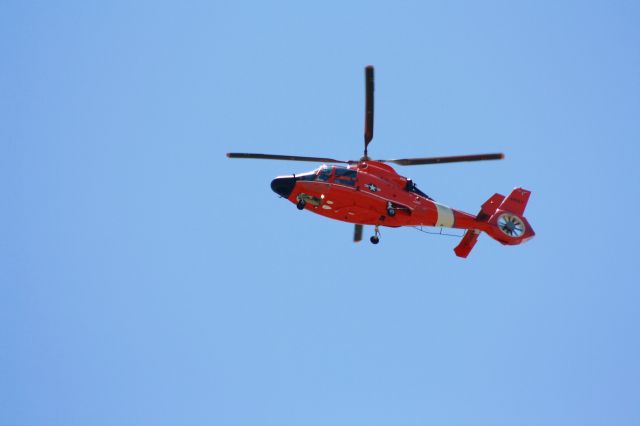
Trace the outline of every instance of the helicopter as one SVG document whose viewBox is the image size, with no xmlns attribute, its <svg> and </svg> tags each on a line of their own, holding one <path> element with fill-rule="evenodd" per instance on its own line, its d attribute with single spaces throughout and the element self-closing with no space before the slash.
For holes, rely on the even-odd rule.
<svg viewBox="0 0 640 426">
<path fill-rule="evenodd" d="M 355 224 L 353 242 L 362 241 L 363 225 L 374 226 L 374 232 L 370 239 L 373 244 L 380 243 L 380 226 L 395 228 L 403 226 L 453 228 L 466 230 L 460 242 L 454 249 L 456 256 L 467 258 L 482 231 L 503 245 L 517 245 L 532 239 L 536 233 L 523 215 L 531 192 L 518 186 L 507 196 L 496 193 L 483 203 L 478 214 L 474 215 L 449 207 L 436 201 L 420 190 L 412 180 L 397 173 L 389 164 L 407 166 L 504 159 L 504 154 L 496 153 L 458 156 L 372 160 L 368 154 L 368 146 L 373 139 L 374 117 L 374 66 L 365 66 L 365 106 L 364 155 L 358 160 L 339 160 L 331 158 L 253 153 L 226 153 L 229 158 L 282 160 L 324 163 L 315 170 L 299 174 L 278 176 L 271 181 L 271 188 L 275 193 L 293 203 L 300 210 L 306 210 L 329 218 Z"/>
</svg>

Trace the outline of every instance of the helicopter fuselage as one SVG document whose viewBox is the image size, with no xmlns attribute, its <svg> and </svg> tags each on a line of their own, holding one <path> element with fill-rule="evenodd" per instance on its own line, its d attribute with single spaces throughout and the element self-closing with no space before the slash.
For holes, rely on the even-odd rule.
<svg viewBox="0 0 640 426">
<path fill-rule="evenodd" d="M 356 224 L 393 227 L 408 226 L 427 226 L 469 229 L 476 228 L 483 229 L 485 224 L 475 220 L 475 216 L 448 207 L 435 201 L 419 190 L 411 180 L 398 174 L 393 168 L 386 164 L 374 161 L 363 161 L 347 166 L 323 166 L 311 172 L 295 175 L 276 177 L 271 184 L 274 191 L 299 207 L 332 219 Z"/>
</svg>

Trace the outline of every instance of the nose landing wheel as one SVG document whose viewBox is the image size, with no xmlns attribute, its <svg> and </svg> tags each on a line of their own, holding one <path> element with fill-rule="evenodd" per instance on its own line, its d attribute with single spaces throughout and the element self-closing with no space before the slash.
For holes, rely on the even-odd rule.
<svg viewBox="0 0 640 426">
<path fill-rule="evenodd" d="M 376 225 L 374 231 L 374 235 L 370 238 L 370 242 L 375 245 L 376 244 L 378 244 L 380 240 L 380 234 L 379 227 L 380 226 Z"/>
</svg>

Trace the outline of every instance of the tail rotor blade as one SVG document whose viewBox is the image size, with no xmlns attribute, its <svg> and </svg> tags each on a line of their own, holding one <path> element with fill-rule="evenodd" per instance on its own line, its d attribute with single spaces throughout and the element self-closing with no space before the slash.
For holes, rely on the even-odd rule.
<svg viewBox="0 0 640 426">
<path fill-rule="evenodd" d="M 370 65 L 365 68 L 365 90 L 366 94 L 365 103 L 365 119 L 364 142 L 365 142 L 364 157 L 367 158 L 367 148 L 373 137 L 374 125 L 374 67 Z"/>
</svg>

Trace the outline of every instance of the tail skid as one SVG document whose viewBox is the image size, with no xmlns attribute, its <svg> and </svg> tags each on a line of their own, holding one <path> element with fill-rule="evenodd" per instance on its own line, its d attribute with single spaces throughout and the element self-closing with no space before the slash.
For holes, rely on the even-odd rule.
<svg viewBox="0 0 640 426">
<path fill-rule="evenodd" d="M 463 258 L 467 257 L 475 245 L 481 232 L 485 232 L 494 239 L 505 245 L 517 245 L 529 240 L 536 234 L 523 215 L 530 196 L 530 191 L 520 188 L 516 188 L 506 197 L 496 193 L 483 204 L 475 219 L 478 227 L 467 230 L 462 240 L 454 249 L 456 255 Z"/>
</svg>

